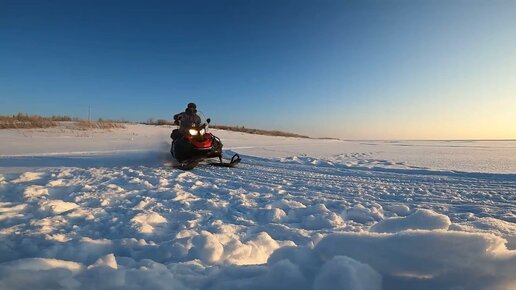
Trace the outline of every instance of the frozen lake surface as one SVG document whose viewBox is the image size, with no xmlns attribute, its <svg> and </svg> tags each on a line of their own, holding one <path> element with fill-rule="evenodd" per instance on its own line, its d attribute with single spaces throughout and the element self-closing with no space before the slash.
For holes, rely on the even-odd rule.
<svg viewBox="0 0 516 290">
<path fill-rule="evenodd" d="M 168 138 L 171 128 L 135 125 L 113 131 L 74 131 L 57 128 L 41 130 L 0 130 L 0 289 L 362 289 L 516 289 L 516 141 L 345 141 L 270 137 L 214 130 L 230 153 L 238 152 L 244 159 L 236 169 L 201 166 L 188 172 L 171 169 Z"/>
</svg>

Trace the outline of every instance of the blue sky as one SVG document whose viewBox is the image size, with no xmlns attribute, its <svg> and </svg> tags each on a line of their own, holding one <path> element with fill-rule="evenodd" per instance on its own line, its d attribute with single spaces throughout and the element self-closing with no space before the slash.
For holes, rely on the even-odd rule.
<svg viewBox="0 0 516 290">
<path fill-rule="evenodd" d="M 85 116 L 90 105 L 94 117 L 124 119 L 137 121 L 151 118 L 169 118 L 192 100 L 216 123 L 292 131 L 317 136 L 329 136 L 350 139 L 423 139 L 516 138 L 516 1 L 192 1 L 0 1 L 0 114 L 27 113 Z"/>
</svg>

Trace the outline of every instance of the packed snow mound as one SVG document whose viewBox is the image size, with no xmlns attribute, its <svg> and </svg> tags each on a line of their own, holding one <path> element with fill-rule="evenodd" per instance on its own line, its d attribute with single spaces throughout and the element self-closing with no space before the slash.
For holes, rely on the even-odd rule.
<svg viewBox="0 0 516 290">
<path fill-rule="evenodd" d="M 153 212 L 147 213 L 140 213 L 133 217 L 130 221 L 135 229 L 139 232 L 145 234 L 149 234 L 155 231 L 155 228 L 163 224 L 167 223 L 167 219 L 157 213 Z M 139 205 L 141 208 L 141 203 Z"/>
<path fill-rule="evenodd" d="M 225 232 L 211 233 L 203 230 L 199 235 L 195 233 L 191 240 L 191 246 L 188 251 L 188 259 L 198 259 L 207 264 L 218 264 L 251 265 L 264 264 L 275 249 L 288 245 L 296 245 L 292 242 L 288 241 L 277 241 L 271 238 L 267 233 L 263 232 L 246 239 L 241 239 L 235 234 L 233 227 L 229 227 L 231 231 Z M 188 249 L 189 242 L 186 246 Z"/>
<path fill-rule="evenodd" d="M 50 259 L 26 259 L 0 264 L 0 285 L 9 289 L 23 289 L 38 282 L 42 285 L 72 285 L 77 289 L 90 289 L 93 282 L 97 288 L 115 289 L 119 287 L 130 289 L 169 289 L 173 285 L 179 289 L 288 289 L 294 290 L 323 289 L 399 289 L 398 285 L 405 285 L 406 289 L 439 289 L 440 285 L 455 285 L 469 289 L 512 289 L 516 282 L 513 274 L 516 269 L 516 252 L 507 250 L 502 239 L 493 235 L 443 231 L 420 231 L 389 234 L 361 233 L 334 234 L 322 239 L 314 249 L 306 247 L 285 247 L 277 249 L 269 258 L 267 264 L 248 267 L 225 265 L 210 271 L 196 263 L 181 264 L 171 267 L 148 260 L 136 261 L 127 257 L 115 258 L 113 254 L 104 255 L 88 267 L 79 263 Z M 58 268 L 69 271 L 55 272 Z M 219 246 L 216 256 L 221 253 Z M 210 235 L 202 235 L 203 239 Z M 25 275 L 22 280 L 21 273 Z"/>
<path fill-rule="evenodd" d="M 13 203 L 9 202 L 0 202 L 0 221 L 5 221 L 12 220 L 18 218 L 23 218 L 24 216 L 23 212 L 27 209 L 28 205 L 26 204 L 22 204 L 14 205 Z"/>
<path fill-rule="evenodd" d="M 199 235 L 195 236 L 192 240 L 192 247 L 189 254 L 193 259 L 197 258 L 207 263 L 215 263 L 219 261 L 224 251 L 224 247 L 212 233 L 204 231 Z"/>
<path fill-rule="evenodd" d="M 43 172 L 25 172 L 22 174 L 16 179 L 11 182 L 15 183 L 23 183 L 32 181 L 40 179 L 44 174 Z"/>
<path fill-rule="evenodd" d="M 42 258 L 28 258 L 26 259 L 22 259 L 2 264 L 1 266 L 6 267 L 10 267 L 17 270 L 36 271 L 42 271 L 56 269 L 66 269 L 74 272 L 78 271 L 82 269 L 82 265 L 79 263 L 54 259 Z"/>
<path fill-rule="evenodd" d="M 516 269 L 516 251 L 510 251 L 505 246 L 505 240 L 490 234 L 475 234 L 440 230 L 436 231 L 419 230 L 388 234 L 368 233 L 351 233 L 330 235 L 322 239 L 315 248 L 303 247 L 284 247 L 277 250 L 270 256 L 266 265 L 252 268 L 240 268 L 232 266 L 222 267 L 207 278 L 210 285 L 200 289 L 369 289 L 400 289 L 401 284 L 403 289 L 441 289 L 442 285 L 454 285 L 466 289 L 512 289 L 516 282 L 513 274 Z"/>
<path fill-rule="evenodd" d="M 387 234 L 380 234 L 370 233 L 358 234 L 350 233 L 330 235 L 319 242 L 314 250 L 317 254 L 323 257 L 347 256 L 369 265 L 394 285 L 412 285 L 406 289 L 436 289 L 441 285 L 459 285 L 466 289 L 509 289 L 516 285 L 516 251 L 508 250 L 505 245 L 507 240 L 488 234 L 469 233 L 448 231 L 434 231 L 418 230 Z"/>
<path fill-rule="evenodd" d="M 40 202 L 40 210 L 51 213 L 52 214 L 59 214 L 67 212 L 75 209 L 79 207 L 76 203 L 71 202 L 67 202 L 60 200 L 45 200 Z"/>
<path fill-rule="evenodd" d="M 271 238 L 271 236 L 264 232 L 260 232 L 255 238 L 242 242 L 236 239 L 232 241 L 225 246 L 225 251 L 224 260 L 232 264 L 239 265 L 253 265 L 265 263 L 274 250 L 286 245 L 294 245 L 294 243 L 287 241 L 277 241 Z"/>
<path fill-rule="evenodd" d="M 144 260 L 139 262 L 129 259 L 124 261 L 124 267 L 120 268 L 113 268 L 110 261 L 105 264 L 101 263 L 87 266 L 67 261 L 43 259 L 31 259 L 15 263 L 12 265 L 0 264 L 0 289 L 40 289 L 44 290 L 59 289 L 161 289 L 169 289 L 188 290 L 193 289 L 184 286 L 163 264 L 156 263 L 150 260 Z M 111 260 L 108 256 L 107 260 Z"/>
<path fill-rule="evenodd" d="M 388 204 L 384 206 L 384 208 L 385 210 L 390 211 L 394 213 L 399 216 L 405 216 L 409 214 L 410 212 L 410 208 L 405 204 Z"/>
<path fill-rule="evenodd" d="M 101 257 L 92 265 L 87 268 L 91 269 L 89 268 L 102 267 L 108 267 L 114 269 L 118 269 L 118 267 L 115 256 L 112 253 L 105 256 Z"/>
<path fill-rule="evenodd" d="M 361 263 L 351 258 L 344 256 L 335 256 L 322 266 L 314 281 L 314 290 L 324 290 L 328 289 L 343 290 L 349 289 L 362 290 L 382 290 L 381 276 L 372 268 L 369 265 Z"/>
<path fill-rule="evenodd" d="M 327 207 L 323 204 L 318 204 L 313 206 L 300 208 L 293 208 L 288 212 L 287 219 L 292 222 L 298 222 L 302 224 L 304 228 L 314 230 L 328 228 L 333 228 L 341 226 L 343 222 L 342 218 L 337 214 L 327 209 Z"/>
<path fill-rule="evenodd" d="M 276 223 L 280 222 L 285 219 L 287 215 L 283 209 L 279 208 L 269 208 L 265 209 L 261 209 L 257 214 L 257 218 L 262 221 L 272 223 Z"/>
<path fill-rule="evenodd" d="M 47 188 L 43 186 L 35 185 L 31 185 L 33 186 L 29 186 L 24 190 L 23 195 L 26 199 L 36 198 L 44 196 L 47 196 L 49 193 L 48 188 Z"/>
<path fill-rule="evenodd" d="M 433 211 L 424 209 L 419 209 L 414 213 L 405 217 L 395 217 L 381 221 L 373 225 L 369 230 L 373 232 L 394 233 L 406 230 L 415 230 L 419 229 L 424 230 L 447 230 L 451 224 L 450 218 L 445 215 L 439 214 Z"/>
<path fill-rule="evenodd" d="M 342 215 L 345 220 L 349 220 L 364 224 L 373 222 L 381 220 L 384 218 L 383 210 L 381 206 L 377 205 L 376 204 L 368 208 L 361 204 L 348 208 L 344 211 Z"/>
</svg>

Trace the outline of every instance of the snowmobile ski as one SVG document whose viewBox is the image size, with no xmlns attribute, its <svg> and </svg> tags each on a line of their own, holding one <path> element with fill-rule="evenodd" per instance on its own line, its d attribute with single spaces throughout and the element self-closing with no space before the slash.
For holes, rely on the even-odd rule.
<svg viewBox="0 0 516 290">
<path fill-rule="evenodd" d="M 214 162 L 208 163 L 213 166 L 226 167 L 233 167 L 240 163 L 241 159 L 239 155 L 235 153 L 229 162 L 223 162 L 221 157 L 220 159 L 220 162 Z"/>
</svg>

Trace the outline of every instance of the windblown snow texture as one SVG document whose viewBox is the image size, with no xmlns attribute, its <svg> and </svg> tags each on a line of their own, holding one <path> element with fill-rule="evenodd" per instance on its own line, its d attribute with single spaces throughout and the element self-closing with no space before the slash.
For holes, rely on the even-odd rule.
<svg viewBox="0 0 516 290">
<path fill-rule="evenodd" d="M 368 289 L 516 289 L 516 203 L 516 177 L 506 173 L 445 171 L 370 160 L 371 154 L 339 154 L 323 157 L 311 157 L 304 155 L 273 157 L 244 156 L 238 168 L 200 167 L 188 172 L 173 170 L 160 153 L 126 153 L 122 155 L 95 155 L 16 157 L 0 158 L 0 289 L 302 289 Z M 30 160 L 38 166 L 28 167 Z M 256 155 L 267 146 L 266 141 Z"/>
</svg>

